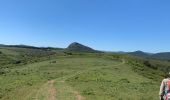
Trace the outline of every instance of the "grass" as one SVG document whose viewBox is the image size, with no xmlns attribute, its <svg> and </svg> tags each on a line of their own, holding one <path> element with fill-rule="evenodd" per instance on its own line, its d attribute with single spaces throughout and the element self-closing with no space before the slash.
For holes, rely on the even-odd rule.
<svg viewBox="0 0 170 100">
<path fill-rule="evenodd" d="M 79 91 L 81 91 L 81 94 L 87 98 L 87 100 L 95 100 L 93 99 L 102 100 L 152 100 L 157 99 L 158 89 L 159 91 L 159 85 L 155 82 L 149 79 L 139 75 L 131 70 L 131 67 L 126 65 L 123 65 L 114 67 L 110 66 L 109 68 L 105 68 L 105 67 L 101 69 L 88 71 L 88 72 L 77 75 L 74 77 L 67 79 L 67 81 L 68 83 Z"/>
<path fill-rule="evenodd" d="M 147 100 L 158 100 L 158 96 L 160 81 L 163 78 L 162 73 L 159 69 L 153 69 L 146 66 L 141 63 L 134 60 L 127 61 L 129 60 L 126 57 L 117 55 L 116 56 L 100 54 L 78 54 L 80 53 L 69 55 L 65 55 L 61 53 L 56 51 L 51 52 L 56 52 L 58 56 L 55 55 L 48 60 L 49 54 L 45 60 L 46 55 L 39 56 L 40 52 L 38 55 L 34 53 L 32 54 L 31 58 L 36 60 L 37 56 L 40 59 L 36 62 L 30 62 L 26 57 L 28 63 L 24 64 L 14 64 L 10 67 L 6 67 L 2 70 L 7 70 L 6 72 L 0 75 L 0 100 L 46 100 L 50 95 L 48 91 L 49 87 L 48 80 L 55 80 L 54 86 L 57 90 L 56 95 L 57 100 L 77 100 L 78 96 L 80 96 L 86 100 Z M 1 55 L 7 58 L 6 54 L 3 50 Z M 124 60 L 122 63 L 122 58 Z M 17 50 L 14 51 L 18 52 Z"/>
</svg>

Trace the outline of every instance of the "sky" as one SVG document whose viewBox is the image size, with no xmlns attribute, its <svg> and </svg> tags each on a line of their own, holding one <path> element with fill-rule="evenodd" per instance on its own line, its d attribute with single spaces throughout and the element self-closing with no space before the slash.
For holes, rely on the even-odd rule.
<svg viewBox="0 0 170 100">
<path fill-rule="evenodd" d="M 22 44 L 36 46 L 41 46 L 48 47 L 46 46 L 66 48 L 71 42 L 78 42 L 98 50 L 113 51 L 132 51 L 141 50 L 147 52 L 166 52 L 170 51 L 170 45 L 169 47 L 170 39 L 170 0 L 0 0 L 0 44 Z"/>
</svg>

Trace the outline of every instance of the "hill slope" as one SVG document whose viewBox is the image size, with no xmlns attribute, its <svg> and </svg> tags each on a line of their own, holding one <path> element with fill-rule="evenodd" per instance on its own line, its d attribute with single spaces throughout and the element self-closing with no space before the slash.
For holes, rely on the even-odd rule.
<svg viewBox="0 0 170 100">
<path fill-rule="evenodd" d="M 159 89 L 158 81 L 155 81 L 150 78 L 144 77 L 133 70 L 132 67 L 123 62 L 116 60 L 111 59 L 103 58 L 99 56 L 89 57 L 83 56 L 75 57 L 68 56 L 70 57 L 63 57 L 47 61 L 40 62 L 14 68 L 4 76 L 0 76 L 2 87 L 0 87 L 0 91 L 1 95 L 0 100 L 34 100 L 32 99 L 40 100 L 56 100 L 54 99 L 49 99 L 51 94 L 58 100 L 122 100 L 126 99 L 131 100 L 153 100 L 157 99 L 157 92 Z M 157 71 L 152 70 L 155 74 L 151 75 L 157 75 Z M 53 91 L 53 93 L 50 92 Z"/>
<path fill-rule="evenodd" d="M 156 60 L 141 59 L 140 57 L 136 57 L 123 54 L 114 54 L 104 53 L 100 54 L 92 53 L 84 53 L 90 50 L 95 51 L 95 50 L 77 43 L 74 44 L 67 48 L 75 48 L 74 46 L 78 47 L 78 52 L 81 52 L 80 48 L 86 50 L 79 55 L 75 54 L 69 55 L 65 54 L 63 51 L 52 49 L 47 50 L 38 48 L 2 47 L 0 49 L 0 84 L 0 100 L 34 100 L 32 99 L 41 100 L 47 100 L 50 96 L 50 91 L 54 91 L 52 94 L 57 100 L 118 100 L 122 100 L 126 99 L 131 100 L 153 100 L 157 99 L 157 93 L 159 90 L 160 81 L 162 80 L 165 72 L 163 71 L 168 69 L 170 64 L 169 62 L 160 61 Z M 83 98 L 81 99 L 75 99 L 77 98 Z"/>
<path fill-rule="evenodd" d="M 10 66 L 25 65 L 23 64 L 31 63 L 35 62 L 40 61 L 54 57 L 57 55 L 63 55 L 65 54 L 61 51 L 63 50 L 51 48 L 42 48 L 27 46 L 16 46 L 12 45 L 14 46 L 4 45 L 0 45 L 0 68 Z"/>
</svg>

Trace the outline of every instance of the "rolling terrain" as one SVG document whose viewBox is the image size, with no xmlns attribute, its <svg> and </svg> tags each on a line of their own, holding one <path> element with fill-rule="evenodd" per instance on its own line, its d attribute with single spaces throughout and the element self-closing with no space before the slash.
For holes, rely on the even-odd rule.
<svg viewBox="0 0 170 100">
<path fill-rule="evenodd" d="M 161 80 L 166 76 L 166 72 L 170 69 L 170 62 L 166 61 L 152 59 L 148 59 L 132 56 L 125 54 L 109 54 L 101 52 L 92 52 L 78 51 L 81 47 L 76 47 L 76 51 L 67 49 L 67 50 L 55 48 L 17 47 L 19 46 L 1 46 L 0 49 L 0 100 L 96 100 L 159 100 L 158 96 L 159 88 Z M 92 48 L 87 50 L 93 50 Z"/>
<path fill-rule="evenodd" d="M 152 59 L 165 60 L 166 60 L 170 61 L 170 52 L 166 52 L 154 53 L 149 53 L 141 51 L 134 51 L 136 52 L 131 52 L 127 53 L 127 54 L 135 56 L 147 58 Z"/>
</svg>

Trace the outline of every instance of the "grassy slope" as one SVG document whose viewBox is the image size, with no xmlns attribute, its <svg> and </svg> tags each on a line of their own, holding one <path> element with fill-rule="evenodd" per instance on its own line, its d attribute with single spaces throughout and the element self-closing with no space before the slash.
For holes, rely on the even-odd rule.
<svg viewBox="0 0 170 100">
<path fill-rule="evenodd" d="M 58 53 L 59 56 L 51 58 L 52 59 L 40 62 L 29 64 L 14 65 L 15 67 L 8 68 L 8 72 L 4 74 L 0 75 L 0 100 L 47 100 L 50 94 L 48 90 L 49 88 L 49 84 L 47 84 L 48 80 L 55 80 L 55 86 L 57 91 L 56 96 L 57 100 L 75 100 L 79 98 L 90 100 L 95 100 L 93 99 L 102 100 L 154 100 L 158 99 L 158 93 L 159 89 L 160 81 L 163 77 L 157 77 L 157 73 L 162 73 L 158 70 L 153 69 L 136 64 L 132 64 L 122 63 L 122 61 L 110 59 L 113 58 L 109 56 L 97 55 L 83 54 L 75 56 L 68 56 L 64 57 L 63 54 Z M 8 55 L 12 55 L 12 57 L 20 55 L 21 51 L 17 51 L 18 49 L 14 52 L 10 50 L 6 51 L 5 52 L 3 48 L 2 53 Z M 31 57 L 36 59 L 37 56 L 41 58 L 41 56 L 35 54 Z M 118 56 L 115 58 L 122 59 L 122 58 Z M 26 51 L 22 49 L 25 52 L 31 52 L 33 51 Z M 46 57 L 46 55 L 43 56 Z M 152 74 L 149 73 L 152 72 Z"/>
<path fill-rule="evenodd" d="M 83 96 L 87 98 L 87 100 L 95 100 L 93 99 L 100 100 L 152 100 L 157 99 L 158 89 L 159 91 L 159 85 L 155 82 L 149 79 L 139 75 L 133 71 L 132 71 L 131 67 L 125 64 L 118 66 L 110 65 L 109 63 L 109 66 L 105 66 L 100 69 L 95 70 L 91 70 L 87 72 L 83 73 L 80 74 L 68 79 L 67 80 L 68 83 L 79 91 L 80 91 Z"/>
<path fill-rule="evenodd" d="M 48 60 L 56 58 L 56 54 L 57 55 L 61 56 L 64 55 L 62 52 L 58 51 L 54 51 L 52 50 L 48 51 L 36 49 L 34 49 L 28 48 L 30 49 L 24 48 L 6 47 L 0 47 L 0 89 L 0 98 L 3 98 L 3 100 L 8 100 L 8 97 L 10 100 L 14 100 L 11 98 L 13 98 L 16 100 L 24 100 L 23 98 L 27 97 L 26 94 L 33 90 L 32 89 L 36 90 L 37 89 L 33 86 L 36 84 L 43 84 L 41 83 L 46 81 L 46 79 L 42 77 L 44 76 L 42 75 L 46 76 L 45 74 L 41 75 L 38 72 L 39 65 L 40 66 L 45 64 L 45 62 L 33 64 L 30 63 L 33 63 L 41 61 Z M 19 96 L 18 94 L 19 91 Z"/>
<path fill-rule="evenodd" d="M 152 100 L 157 99 L 157 93 L 159 86 L 158 84 L 149 79 L 139 75 L 133 71 L 132 71 L 131 67 L 125 64 L 119 64 L 122 62 L 99 58 L 92 58 L 89 57 L 85 58 L 59 58 L 54 61 L 46 61 L 38 63 L 27 65 L 20 68 L 12 69 L 11 73 L 5 76 L 1 76 L 0 86 L 6 90 L 5 96 L 3 96 L 2 100 L 34 100 L 37 96 L 37 92 L 38 96 L 39 100 L 44 100 L 48 97 L 46 89 L 49 86 L 42 86 L 49 80 L 54 79 L 56 80 L 57 96 L 58 100 L 75 100 L 76 96 L 75 91 L 78 91 L 82 96 L 88 100 L 95 100 L 93 99 L 102 100 L 116 100 L 120 99 L 133 100 L 148 100 L 148 99 Z M 114 66 L 118 64 L 120 66 Z M 40 94 L 38 92 L 40 89 Z M 16 73 L 17 70 L 17 75 Z"/>
</svg>

